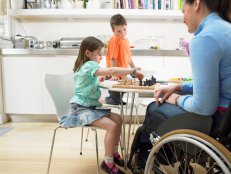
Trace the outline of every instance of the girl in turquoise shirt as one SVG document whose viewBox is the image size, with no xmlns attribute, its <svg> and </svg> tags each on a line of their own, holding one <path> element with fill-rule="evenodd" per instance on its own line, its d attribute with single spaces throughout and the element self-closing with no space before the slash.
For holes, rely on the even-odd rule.
<svg viewBox="0 0 231 174">
<path fill-rule="evenodd" d="M 71 105 L 71 112 L 69 116 L 64 117 L 61 121 L 61 125 L 65 127 L 71 127 L 89 125 L 98 127 L 106 130 L 106 133 L 104 141 L 105 147 L 105 155 L 104 160 L 101 165 L 101 167 L 106 173 L 115 174 L 124 174 L 115 164 L 115 163 L 120 166 L 124 166 L 124 161 L 120 157 L 118 151 L 118 147 L 120 136 L 121 131 L 122 119 L 120 115 L 110 112 L 110 109 L 99 109 L 99 107 L 103 105 L 99 101 L 101 94 L 99 87 L 99 80 L 98 76 L 124 76 L 129 74 L 133 74 L 140 79 L 143 79 L 143 74 L 136 70 L 129 68 L 118 68 L 120 67 L 103 68 L 99 67 L 102 57 L 104 45 L 99 39 L 92 37 L 86 37 L 82 42 L 80 47 L 78 56 L 73 69 L 74 73 L 74 95 L 70 101 Z"/>
</svg>

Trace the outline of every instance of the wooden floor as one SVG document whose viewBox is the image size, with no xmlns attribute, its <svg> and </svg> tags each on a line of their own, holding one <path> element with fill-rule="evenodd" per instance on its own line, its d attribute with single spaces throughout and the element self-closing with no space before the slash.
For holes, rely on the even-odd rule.
<svg viewBox="0 0 231 174">
<path fill-rule="evenodd" d="M 48 164 L 49 152 L 51 144 L 53 132 L 54 129 L 57 125 L 57 123 L 48 123 L 22 122 L 24 123 L 16 122 L 8 123 L 0 126 L 7 127 L 13 127 L 13 129 L 9 132 L 0 137 L 0 174 L 46 174 L 47 164 Z M 84 141 L 83 148 L 83 153 L 82 157 L 79 153 L 80 152 L 81 128 L 74 128 L 72 129 L 59 129 L 57 133 L 54 150 L 51 166 L 50 174 L 96 174 L 96 162 L 94 133 L 90 130 L 88 143 Z M 99 153 L 100 163 L 103 159 L 104 153 L 103 137 L 104 138 L 105 131 L 101 130 L 98 130 Z M 86 136 L 87 128 L 85 128 L 84 138 Z"/>
</svg>

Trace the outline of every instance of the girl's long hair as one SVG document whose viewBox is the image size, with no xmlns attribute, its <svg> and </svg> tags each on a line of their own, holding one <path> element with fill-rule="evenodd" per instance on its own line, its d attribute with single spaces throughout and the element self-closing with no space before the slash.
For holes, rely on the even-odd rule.
<svg viewBox="0 0 231 174">
<path fill-rule="evenodd" d="M 211 12 L 217 12 L 219 16 L 228 22 L 231 23 L 231 0 L 200 0 L 204 2 L 204 3 Z M 196 1 L 194 0 L 184 0 L 186 4 L 187 3 L 192 4 Z"/>
<path fill-rule="evenodd" d="M 85 38 L 82 42 L 80 46 L 79 52 L 76 60 L 75 63 L 73 70 L 75 72 L 80 69 L 80 67 L 86 62 L 91 60 L 85 55 L 85 54 L 87 50 L 91 51 L 92 52 L 98 49 L 99 48 L 105 47 L 104 46 L 104 44 L 98 39 L 94 37 L 90 36 L 90 37 Z"/>
</svg>

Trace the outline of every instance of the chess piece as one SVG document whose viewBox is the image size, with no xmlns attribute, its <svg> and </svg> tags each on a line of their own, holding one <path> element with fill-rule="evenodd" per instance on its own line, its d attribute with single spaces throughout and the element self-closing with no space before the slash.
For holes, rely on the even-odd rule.
<svg viewBox="0 0 231 174">
<path fill-rule="evenodd" d="M 142 86 L 142 80 L 139 80 L 139 86 Z"/>
</svg>

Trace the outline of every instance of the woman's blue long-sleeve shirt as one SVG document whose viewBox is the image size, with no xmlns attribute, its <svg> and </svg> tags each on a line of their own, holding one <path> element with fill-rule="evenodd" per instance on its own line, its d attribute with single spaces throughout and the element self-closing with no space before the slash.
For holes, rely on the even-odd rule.
<svg viewBox="0 0 231 174">
<path fill-rule="evenodd" d="M 227 108 L 229 103 L 231 100 L 231 24 L 225 21 L 215 13 L 212 13 L 206 17 L 199 26 L 197 30 L 194 34 L 195 36 L 192 40 L 190 46 L 190 53 L 193 79 L 193 83 L 186 83 L 182 84 L 182 92 L 188 94 L 180 97 L 178 101 L 178 105 L 187 111 L 203 115 L 212 115 L 216 111 L 217 107 L 223 107 Z"/>
</svg>

